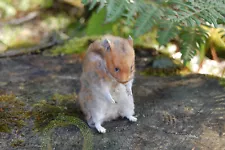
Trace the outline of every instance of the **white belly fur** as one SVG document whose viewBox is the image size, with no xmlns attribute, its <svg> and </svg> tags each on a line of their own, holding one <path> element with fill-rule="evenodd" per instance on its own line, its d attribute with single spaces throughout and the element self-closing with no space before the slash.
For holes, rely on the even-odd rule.
<svg viewBox="0 0 225 150">
<path fill-rule="evenodd" d="M 112 103 L 101 98 L 101 96 L 96 95 L 96 104 L 93 108 L 93 104 L 92 107 L 94 112 L 93 113 L 97 115 L 102 115 L 102 121 L 110 121 L 110 120 L 118 118 L 120 116 L 124 117 L 126 113 L 133 114 L 134 112 L 134 107 L 133 98 L 132 96 L 128 96 L 125 86 L 122 84 L 118 84 L 116 88 L 111 87 L 110 92 L 113 98 L 116 102 L 115 104 Z"/>
</svg>

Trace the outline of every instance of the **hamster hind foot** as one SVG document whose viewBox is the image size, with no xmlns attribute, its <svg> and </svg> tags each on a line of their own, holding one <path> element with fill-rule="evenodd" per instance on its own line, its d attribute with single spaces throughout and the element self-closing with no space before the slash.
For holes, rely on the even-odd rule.
<svg viewBox="0 0 225 150">
<path fill-rule="evenodd" d="M 95 126 L 99 133 L 105 133 L 106 131 L 107 130 L 103 127 L 102 127 L 100 123 L 96 123 Z"/>
<path fill-rule="evenodd" d="M 136 122 L 137 120 L 137 118 L 133 116 L 126 116 L 127 119 L 132 122 Z"/>
</svg>

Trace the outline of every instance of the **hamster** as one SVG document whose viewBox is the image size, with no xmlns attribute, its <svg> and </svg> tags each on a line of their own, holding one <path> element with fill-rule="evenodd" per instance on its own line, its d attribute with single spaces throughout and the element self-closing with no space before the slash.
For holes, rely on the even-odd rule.
<svg viewBox="0 0 225 150">
<path fill-rule="evenodd" d="M 101 133 L 105 133 L 106 129 L 102 125 L 103 122 L 112 120 L 118 118 L 119 116 L 124 117 L 133 122 L 137 121 L 137 118 L 133 116 L 134 114 L 134 103 L 132 91 L 132 86 L 134 78 L 135 68 L 135 53 L 133 47 L 133 40 L 130 36 L 126 39 L 120 37 L 116 37 L 111 35 L 106 35 L 100 40 L 93 42 L 89 47 L 84 57 L 81 78 L 80 76 L 81 88 L 78 97 L 78 101 L 80 105 L 82 112 L 85 114 L 88 125 L 97 129 L 97 131 Z"/>
</svg>

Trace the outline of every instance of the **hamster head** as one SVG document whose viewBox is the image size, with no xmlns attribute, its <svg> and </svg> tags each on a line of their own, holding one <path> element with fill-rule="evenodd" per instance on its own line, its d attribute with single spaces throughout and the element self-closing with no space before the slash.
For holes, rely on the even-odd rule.
<svg viewBox="0 0 225 150">
<path fill-rule="evenodd" d="M 128 39 L 124 39 L 119 37 L 110 36 L 106 36 L 103 41 L 103 46 L 105 50 L 105 52 L 104 56 L 106 64 L 107 69 L 112 76 L 119 82 L 123 84 L 124 84 L 133 79 L 135 70 L 135 55 L 133 47 L 133 41 L 130 35 Z"/>
</svg>

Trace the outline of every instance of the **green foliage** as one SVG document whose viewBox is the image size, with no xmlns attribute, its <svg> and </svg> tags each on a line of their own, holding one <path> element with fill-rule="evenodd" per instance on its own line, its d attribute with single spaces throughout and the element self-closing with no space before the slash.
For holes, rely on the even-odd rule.
<svg viewBox="0 0 225 150">
<path fill-rule="evenodd" d="M 225 79 L 224 78 L 220 78 L 219 81 L 220 85 L 222 85 L 225 89 Z M 225 69 L 223 73 L 225 74 Z"/>
<path fill-rule="evenodd" d="M 113 1 L 109 1 L 109 7 L 107 7 L 107 11 L 106 22 L 111 22 L 116 21 L 120 16 L 121 18 L 121 14 L 122 16 L 124 11 L 125 11 L 127 3 L 127 1 L 115 0 Z"/>
<path fill-rule="evenodd" d="M 143 34 L 151 30 L 154 25 L 155 27 L 155 24 L 160 18 L 162 14 L 161 10 L 157 7 L 153 5 L 147 5 L 144 8 L 145 10 L 149 10 L 147 11 L 141 11 L 140 13 L 140 17 L 138 17 L 135 25 L 134 36 L 138 36 Z"/>
<path fill-rule="evenodd" d="M 177 25 L 175 24 L 177 23 L 163 23 L 159 25 L 159 29 L 157 33 L 157 41 L 158 41 L 160 45 L 164 45 L 168 43 L 171 39 L 176 38 L 179 33 L 178 34 L 179 30 L 179 26 Z"/>
<path fill-rule="evenodd" d="M 185 27 L 187 28 L 183 28 L 181 34 L 180 32 L 179 36 L 181 40 L 180 41 L 180 48 L 182 55 L 182 59 L 184 60 L 184 64 L 185 64 L 190 61 L 193 56 L 195 56 L 198 50 L 201 49 L 200 47 L 202 43 L 206 43 L 207 38 L 208 40 L 208 35 L 206 31 L 200 27 L 193 28 L 189 27 Z"/>
<path fill-rule="evenodd" d="M 98 36 L 88 36 L 86 37 L 78 38 L 76 37 L 69 40 L 64 44 L 61 46 L 57 46 L 57 47 L 52 49 L 51 52 L 53 55 L 66 54 L 80 53 L 86 50 L 87 50 L 88 47 L 91 42 L 99 38 Z"/>
<path fill-rule="evenodd" d="M 221 51 L 225 51 L 225 29 L 221 28 L 209 28 L 207 29 L 209 33 L 209 43 L 215 45 L 219 52 L 221 49 Z"/>
<path fill-rule="evenodd" d="M 148 76 L 162 76 L 160 77 L 168 76 L 181 75 L 189 73 L 189 70 L 185 67 L 179 62 L 170 58 L 168 57 L 170 56 L 159 56 L 157 57 L 156 57 L 149 63 L 153 64 L 152 66 L 147 68 L 142 71 L 141 70 L 141 75 Z M 166 61 L 162 61 L 160 60 L 168 60 Z"/>
<path fill-rule="evenodd" d="M 26 119 L 27 115 L 27 113 L 24 108 L 25 104 L 17 98 L 16 97 L 16 96 L 11 94 L 9 95 L 0 95 L 0 132 L 10 132 L 12 128 L 17 127 L 22 127 L 24 124 L 24 120 Z"/>
<path fill-rule="evenodd" d="M 177 39 L 181 44 L 182 54 L 182 58 L 185 62 L 190 61 L 202 44 L 206 43 L 205 38 L 208 33 L 206 30 L 199 29 L 201 25 L 211 24 L 217 26 L 218 22 L 225 23 L 225 17 L 224 19 L 225 11 L 225 0 L 217 0 L 219 1 L 211 0 L 169 0 L 165 1 L 161 0 L 156 1 L 138 0 L 126 0 L 122 1 L 118 0 L 83 0 L 84 5 L 90 5 L 90 10 L 96 6 L 100 9 L 106 6 L 107 14 L 105 20 L 107 22 L 113 22 L 122 17 L 126 20 L 126 24 L 133 29 L 133 35 L 137 37 L 146 33 L 150 32 L 154 27 L 158 26 L 157 39 L 160 45 L 164 45 L 168 43 L 171 39 Z M 191 30 L 191 33 L 186 31 Z M 97 5 L 100 3 L 102 5 Z"/>
<path fill-rule="evenodd" d="M 225 6 L 225 1 L 223 0 L 216 0 L 218 1 L 212 0 L 190 0 L 186 1 L 180 0 L 169 0 L 168 3 L 169 4 L 175 5 L 176 9 L 177 10 L 173 13 L 176 15 L 171 15 L 168 17 L 170 21 L 175 22 L 179 22 L 185 25 L 192 26 L 199 25 L 202 23 L 203 23 L 207 22 L 216 26 L 218 21 L 221 20 L 224 22 L 225 22 L 225 17 L 224 19 L 225 10 L 224 12 Z"/>
<path fill-rule="evenodd" d="M 91 17 L 88 21 L 86 29 L 86 33 L 88 36 L 99 35 L 110 33 L 112 30 L 113 24 L 116 24 L 114 23 L 110 23 L 106 24 L 104 21 L 104 19 L 106 16 L 106 11 L 107 10 L 103 9 L 101 11 L 94 13 L 93 13 Z"/>
</svg>

